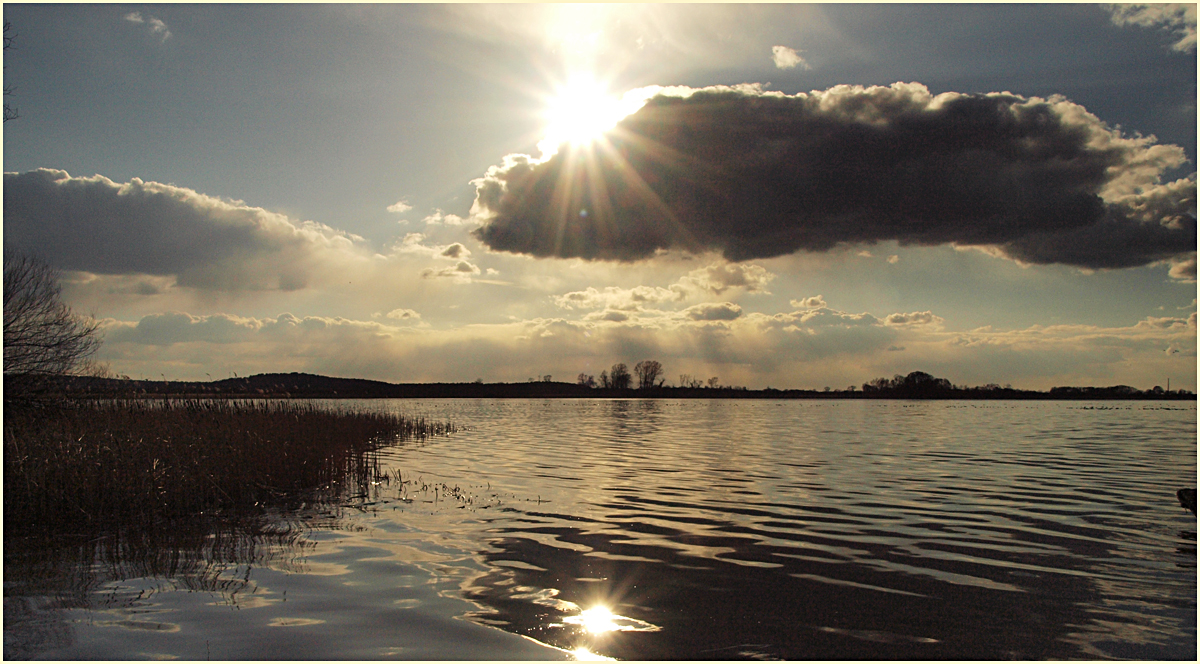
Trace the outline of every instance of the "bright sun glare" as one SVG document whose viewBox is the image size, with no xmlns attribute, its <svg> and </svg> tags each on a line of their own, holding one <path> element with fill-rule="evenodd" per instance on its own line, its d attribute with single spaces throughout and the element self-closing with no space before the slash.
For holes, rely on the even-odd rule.
<svg viewBox="0 0 1200 664">
<path fill-rule="evenodd" d="M 645 102 L 645 95 L 632 91 L 620 98 L 611 96 L 603 84 L 586 74 L 578 74 L 571 77 L 566 84 L 559 88 L 548 104 L 545 115 L 548 121 L 545 136 L 538 146 L 543 155 L 548 156 L 557 152 L 558 148 L 564 143 L 578 146 L 590 144 L 616 125 L 620 120 L 638 110 Z"/>
<path fill-rule="evenodd" d="M 620 628 L 614 621 L 614 616 L 608 608 L 601 606 L 597 606 L 582 612 L 580 618 L 582 618 L 581 622 L 585 630 L 590 633 L 595 634 L 619 630 Z"/>
</svg>

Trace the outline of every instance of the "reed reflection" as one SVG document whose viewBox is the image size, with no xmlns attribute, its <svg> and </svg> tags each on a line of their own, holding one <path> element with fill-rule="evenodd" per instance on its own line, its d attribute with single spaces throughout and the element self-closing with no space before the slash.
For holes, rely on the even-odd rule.
<svg viewBox="0 0 1200 664">
<path fill-rule="evenodd" d="M 162 594 L 177 591 L 207 593 L 220 603 L 236 610 L 285 600 L 257 584 L 254 571 L 268 569 L 288 573 L 305 573 L 305 559 L 316 545 L 304 538 L 314 528 L 338 528 L 341 520 L 337 511 L 313 511 L 307 514 L 262 513 L 234 518 L 200 518 L 138 527 L 129 525 L 88 535 L 6 537 L 4 552 L 5 586 L 5 659 L 27 659 L 46 651 L 71 646 L 74 638 L 67 624 L 66 612 L 77 609 L 92 612 L 92 625 L 177 632 L 179 626 L 151 609 Z"/>
<path fill-rule="evenodd" d="M 47 413 L 13 412 L 5 425 L 5 531 L 5 657 L 24 657 L 71 645 L 71 630 L 55 627 L 69 611 L 86 610 L 88 625 L 173 633 L 180 626 L 167 620 L 145 620 L 139 615 L 159 612 L 167 592 L 209 593 L 221 604 L 236 609 L 258 607 L 286 600 L 255 581 L 255 570 L 307 573 L 305 560 L 317 544 L 307 538 L 315 530 L 344 528 L 343 505 L 361 505 L 380 482 L 379 450 L 402 441 L 451 431 L 452 425 L 430 425 L 401 417 L 294 403 L 170 401 L 79 403 Z"/>
</svg>

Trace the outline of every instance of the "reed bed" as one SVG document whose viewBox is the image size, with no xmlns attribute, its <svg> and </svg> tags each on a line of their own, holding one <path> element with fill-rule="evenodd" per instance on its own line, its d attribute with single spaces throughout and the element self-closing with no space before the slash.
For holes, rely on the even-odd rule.
<svg viewBox="0 0 1200 664">
<path fill-rule="evenodd" d="M 404 417 L 396 414 L 334 408 L 303 402 L 199 400 L 77 402 L 54 410 L 6 408 L 4 423 L 4 514 L 6 533 L 71 532 L 129 523 L 267 507 L 336 496 L 348 485 L 368 483 L 374 469 L 368 453 L 403 440 L 452 433 L 454 425 Z"/>
</svg>

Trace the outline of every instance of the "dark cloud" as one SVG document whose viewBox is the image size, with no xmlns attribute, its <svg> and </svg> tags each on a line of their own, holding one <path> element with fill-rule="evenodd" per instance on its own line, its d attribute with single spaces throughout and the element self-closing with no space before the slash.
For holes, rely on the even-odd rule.
<svg viewBox="0 0 1200 664">
<path fill-rule="evenodd" d="M 841 86 L 792 97 L 752 87 L 663 90 L 616 127 L 606 145 L 564 149 L 545 161 L 512 154 L 478 181 L 473 215 L 482 225 L 473 234 L 492 249 L 540 256 L 636 262 L 664 250 L 717 251 L 733 262 L 889 240 L 904 244 L 978 246 L 1021 261 L 1098 268 L 1126 267 L 1190 255 L 1196 248 L 1194 178 L 1161 185 L 1160 174 L 1187 161 L 1181 147 L 1156 144 L 1154 137 L 1128 137 L 1064 98 L 1025 98 L 1009 93 L 932 95 L 920 84 L 897 84 L 887 87 Z"/>
<path fill-rule="evenodd" d="M 358 255 L 354 238 L 312 221 L 297 223 L 280 214 L 203 195 L 189 189 L 136 179 L 120 184 L 101 176 L 73 177 L 64 171 L 41 169 L 24 173 L 4 173 L 4 242 L 7 247 L 35 253 L 61 269 L 110 275 L 143 274 L 175 277 L 179 285 L 208 289 L 272 289 L 293 290 L 305 287 L 315 274 L 335 271 Z"/>
</svg>

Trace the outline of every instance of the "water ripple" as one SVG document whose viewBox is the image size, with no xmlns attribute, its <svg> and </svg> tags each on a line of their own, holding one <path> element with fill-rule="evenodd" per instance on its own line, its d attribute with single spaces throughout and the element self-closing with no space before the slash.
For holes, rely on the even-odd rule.
<svg viewBox="0 0 1200 664">
<path fill-rule="evenodd" d="M 512 593 L 513 580 L 581 608 L 605 593 L 614 613 L 661 627 L 653 633 L 622 633 L 609 642 L 584 644 L 591 652 L 643 659 L 712 656 L 957 659 L 1097 657 L 1128 650 L 1163 659 L 1196 657 L 1195 520 L 1179 508 L 1173 491 L 1196 484 L 1196 411 L 1193 403 L 1166 410 L 1152 404 L 1091 404 L 1046 402 L 806 402 L 614 400 L 533 402 L 466 400 L 442 402 L 437 415 L 474 428 L 420 450 L 398 450 L 387 462 L 410 472 L 432 472 L 491 488 L 513 498 L 480 530 L 477 519 L 438 517 L 428 525 L 478 539 L 488 571 L 465 588 L 469 598 L 489 608 L 488 622 L 568 648 L 581 647 L 572 635 L 546 627 L 572 617 Z"/>
</svg>

